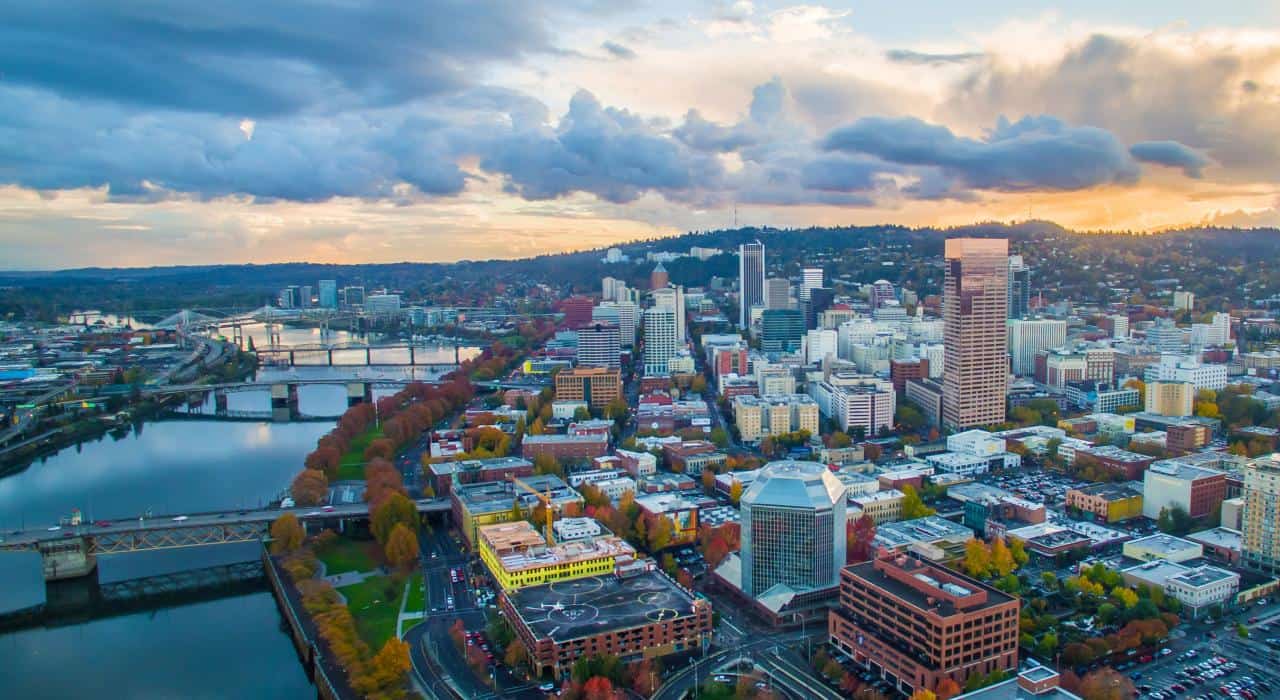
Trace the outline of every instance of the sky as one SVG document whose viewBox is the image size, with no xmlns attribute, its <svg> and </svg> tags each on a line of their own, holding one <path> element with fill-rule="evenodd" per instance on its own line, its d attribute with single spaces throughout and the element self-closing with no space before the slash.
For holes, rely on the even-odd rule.
<svg viewBox="0 0 1280 700">
<path fill-rule="evenodd" d="M 943 226 L 1036 218 L 1080 229 L 1158 230 L 1187 225 L 1280 226 L 1280 4 L 1272 0 L 1192 1 L 876 0 L 830 3 L 569 0 L 552 4 L 495 0 L 223 0 L 213 3 L 53 1 L 0 4 L 0 269 L 303 261 L 343 263 L 511 258 L 734 225 L 778 226 L 894 224 Z"/>
</svg>

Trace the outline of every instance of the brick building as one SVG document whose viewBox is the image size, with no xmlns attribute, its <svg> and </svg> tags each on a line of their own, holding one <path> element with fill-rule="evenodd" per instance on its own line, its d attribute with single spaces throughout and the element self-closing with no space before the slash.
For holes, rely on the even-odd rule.
<svg viewBox="0 0 1280 700">
<path fill-rule="evenodd" d="M 549 455 L 561 461 L 588 460 L 605 455 L 608 449 L 609 439 L 607 435 L 528 435 L 522 441 L 522 456 L 530 461 L 543 454 Z"/>
<path fill-rule="evenodd" d="M 840 606 L 830 614 L 828 629 L 832 645 L 874 674 L 892 682 L 904 695 L 918 689 L 934 690 L 944 676 L 963 686 L 970 675 L 1012 670 L 1018 666 L 1018 629 L 1020 605 L 1018 599 L 934 563 L 905 555 L 884 555 L 872 561 L 846 567 L 841 573 Z"/>
<path fill-rule="evenodd" d="M 905 392 L 906 382 L 913 379 L 917 380 L 929 378 L 929 361 L 925 358 L 913 358 L 901 360 L 895 359 L 890 359 L 890 377 L 892 385 L 896 393 L 901 394 Z"/>
<path fill-rule="evenodd" d="M 1065 505 L 1083 512 L 1093 514 L 1098 521 L 1111 523 L 1142 516 L 1143 494 L 1124 484 L 1104 483 L 1069 489 L 1066 493 Z"/>
<path fill-rule="evenodd" d="M 580 401 L 585 402 L 594 409 L 601 409 L 622 396 L 621 374 L 619 369 L 603 367 L 581 367 L 570 370 L 562 371 L 555 376 L 555 401 Z"/>
<path fill-rule="evenodd" d="M 1103 445 L 1075 451 L 1075 463 L 1079 464 L 1082 458 L 1093 460 L 1109 471 L 1128 481 L 1141 480 L 1143 472 L 1155 461 L 1154 457 L 1128 451 L 1109 445 Z"/>
</svg>

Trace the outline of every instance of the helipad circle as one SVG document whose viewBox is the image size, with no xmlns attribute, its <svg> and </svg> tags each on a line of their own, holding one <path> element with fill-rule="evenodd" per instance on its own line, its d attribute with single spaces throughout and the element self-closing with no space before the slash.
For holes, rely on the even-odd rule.
<svg viewBox="0 0 1280 700">
<path fill-rule="evenodd" d="M 638 595 L 638 602 L 647 606 L 655 606 L 667 603 L 670 599 L 669 593 L 663 591 L 648 591 Z"/>
<path fill-rule="evenodd" d="M 646 617 L 651 621 L 656 622 L 675 619 L 680 614 L 676 610 L 669 608 L 660 608 L 646 612 Z"/>
<path fill-rule="evenodd" d="M 567 624 L 588 622 L 595 619 L 599 615 L 599 611 L 595 606 L 584 604 L 577 604 L 573 605 L 567 605 L 560 609 L 552 610 L 548 615 L 548 619 L 559 624 Z"/>
<path fill-rule="evenodd" d="M 577 596 L 589 594 L 599 591 L 604 585 L 602 581 L 596 578 L 587 578 L 553 582 L 549 584 L 551 592 L 564 596 Z"/>
</svg>

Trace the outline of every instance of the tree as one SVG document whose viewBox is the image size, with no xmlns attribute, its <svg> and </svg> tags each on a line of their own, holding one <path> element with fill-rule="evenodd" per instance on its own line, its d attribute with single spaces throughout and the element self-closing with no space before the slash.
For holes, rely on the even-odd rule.
<svg viewBox="0 0 1280 700">
<path fill-rule="evenodd" d="M 410 668 L 409 645 L 392 636 L 370 662 L 364 675 L 371 687 L 366 690 L 368 697 L 390 697 L 399 695 L 396 691 L 402 688 L 407 681 L 407 675 Z"/>
<path fill-rule="evenodd" d="M 413 502 L 401 494 L 396 493 L 387 498 L 385 502 L 375 509 L 371 521 L 371 529 L 379 543 L 385 545 L 389 540 L 391 533 L 397 524 L 403 524 L 412 531 L 416 531 L 419 520 L 417 509 Z"/>
<path fill-rule="evenodd" d="M 936 510 L 925 505 L 914 488 L 909 484 L 904 484 L 902 490 L 904 495 L 902 503 L 902 520 L 910 520 L 935 514 Z"/>
<path fill-rule="evenodd" d="M 1058 645 L 1058 638 L 1056 634 L 1048 631 L 1040 640 L 1036 646 L 1036 653 L 1041 657 L 1047 659 L 1052 659 L 1054 653 L 1057 649 Z"/>
<path fill-rule="evenodd" d="M 964 567 L 967 574 L 975 578 L 984 578 L 987 574 L 991 567 L 991 553 L 985 543 L 976 538 L 968 541 L 966 545 L 964 561 Z"/>
<path fill-rule="evenodd" d="M 963 690 L 958 683 L 948 676 L 944 676 L 938 683 L 934 690 L 935 694 L 939 700 L 947 700 L 960 694 Z"/>
<path fill-rule="evenodd" d="M 393 527 L 385 546 L 385 553 L 388 561 L 394 566 L 401 569 L 408 570 L 419 558 L 419 546 L 416 534 L 402 523 L 397 522 Z"/>
<path fill-rule="evenodd" d="M 718 426 L 712 430 L 709 436 L 710 441 L 719 448 L 724 448 L 729 446 L 729 436 L 727 431 L 722 427 Z"/>
<path fill-rule="evenodd" d="M 1171 508 L 1167 507 L 1161 509 L 1157 522 L 1158 528 L 1163 532 L 1178 535 L 1183 535 L 1190 531 L 1193 524 L 1191 517 L 1184 508 L 1175 505 Z"/>
<path fill-rule="evenodd" d="M 503 661 L 508 667 L 513 668 L 523 665 L 528 661 L 529 657 L 528 652 L 522 641 L 518 639 L 513 639 L 507 646 Z"/>
<path fill-rule="evenodd" d="M 1002 537 L 996 537 L 991 546 L 991 565 L 999 576 L 1008 576 L 1016 567 L 1012 554 L 1006 544 Z"/>
<path fill-rule="evenodd" d="M 286 554 L 297 550 L 302 544 L 304 537 L 304 531 L 297 517 L 292 513 L 284 513 L 275 520 L 270 527 L 271 545 L 272 554 Z"/>
<path fill-rule="evenodd" d="M 591 418 L 590 410 L 585 406 L 580 406 L 575 409 L 573 419 L 576 422 L 585 421 Z"/>
<path fill-rule="evenodd" d="M 873 541 L 876 533 L 875 519 L 865 513 L 856 520 L 848 525 L 846 563 L 854 563 L 867 561 L 871 558 Z"/>
<path fill-rule="evenodd" d="M 922 688 L 917 690 L 910 696 L 910 700 L 937 700 L 937 696 L 933 690 Z"/>
<path fill-rule="evenodd" d="M 1130 680 L 1124 675 L 1110 667 L 1105 666 L 1086 675 L 1080 682 L 1079 693 L 1085 700 L 1129 700 L 1136 697 L 1136 690 Z"/>
<path fill-rule="evenodd" d="M 1014 568 L 1020 568 L 1026 564 L 1029 559 L 1029 556 L 1022 541 L 1015 538 L 1010 540 L 1009 549 L 1016 567 Z"/>
<path fill-rule="evenodd" d="M 690 390 L 692 393 L 701 394 L 705 393 L 707 389 L 707 383 L 705 377 L 702 375 L 696 375 L 693 379 L 690 386 Z"/>
<path fill-rule="evenodd" d="M 736 479 L 731 484 L 729 496 L 731 501 L 734 505 L 738 505 L 740 501 L 744 488 L 742 482 Z"/>
<path fill-rule="evenodd" d="M 311 469 L 303 469 L 294 479 L 290 487 L 290 494 L 297 506 L 312 506 L 319 505 L 326 500 L 328 492 L 328 483 L 327 479 L 322 471 Z"/>
<path fill-rule="evenodd" d="M 534 457 L 534 472 L 539 475 L 548 474 L 564 477 L 564 471 L 562 466 L 554 456 L 544 453 L 540 453 Z"/>
<path fill-rule="evenodd" d="M 649 529 L 647 539 L 648 549 L 651 553 L 659 551 L 670 545 L 674 536 L 674 526 L 670 518 L 663 516 L 658 516 L 653 524 Z"/>
</svg>

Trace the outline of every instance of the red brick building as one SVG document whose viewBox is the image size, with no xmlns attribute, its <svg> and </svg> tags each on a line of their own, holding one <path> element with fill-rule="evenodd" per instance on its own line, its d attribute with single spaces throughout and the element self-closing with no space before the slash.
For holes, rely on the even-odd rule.
<svg viewBox="0 0 1280 700">
<path fill-rule="evenodd" d="M 934 690 L 944 676 L 963 686 L 968 676 L 988 674 L 995 670 L 1012 671 L 1018 665 L 1018 629 L 1020 605 L 1018 599 L 931 562 L 904 555 L 882 555 L 875 560 L 846 567 L 841 573 L 840 606 L 829 615 L 829 632 L 832 645 L 877 676 L 885 678 L 907 695 L 918 689 Z"/>
<path fill-rule="evenodd" d="M 547 454 L 561 461 L 588 460 L 605 455 L 608 448 L 609 440 L 607 436 L 595 435 L 574 436 L 566 435 L 531 435 L 524 438 L 522 444 L 522 455 L 525 459 L 534 460 L 538 455 Z"/>
<path fill-rule="evenodd" d="M 1212 438 L 1212 431 L 1209 426 L 1197 423 L 1189 423 L 1180 425 L 1174 425 L 1166 428 L 1166 448 L 1172 455 L 1181 455 L 1196 451 L 1208 444 Z"/>
<path fill-rule="evenodd" d="M 591 323 L 592 313 L 594 303 L 590 298 L 582 296 L 573 296 L 561 301 L 559 305 L 559 311 L 563 313 L 564 317 L 561 323 L 562 327 L 570 329 L 576 329 L 584 327 Z"/>
<path fill-rule="evenodd" d="M 722 376 L 730 373 L 744 376 L 748 374 L 749 361 L 747 348 L 738 349 L 716 349 L 715 354 L 715 360 L 714 364 L 716 376 Z"/>
<path fill-rule="evenodd" d="M 1141 480 L 1144 471 L 1155 461 L 1154 457 L 1128 451 L 1109 445 L 1102 445 L 1076 451 L 1075 462 L 1078 466 L 1084 457 L 1085 460 L 1091 459 L 1109 471 L 1120 476 L 1123 480 L 1132 481 Z"/>
<path fill-rule="evenodd" d="M 906 381 L 913 379 L 917 380 L 929 377 L 929 364 L 927 358 L 917 358 L 910 360 L 900 360 L 894 359 L 890 360 L 890 379 L 895 391 L 899 394 L 905 393 Z"/>
</svg>

